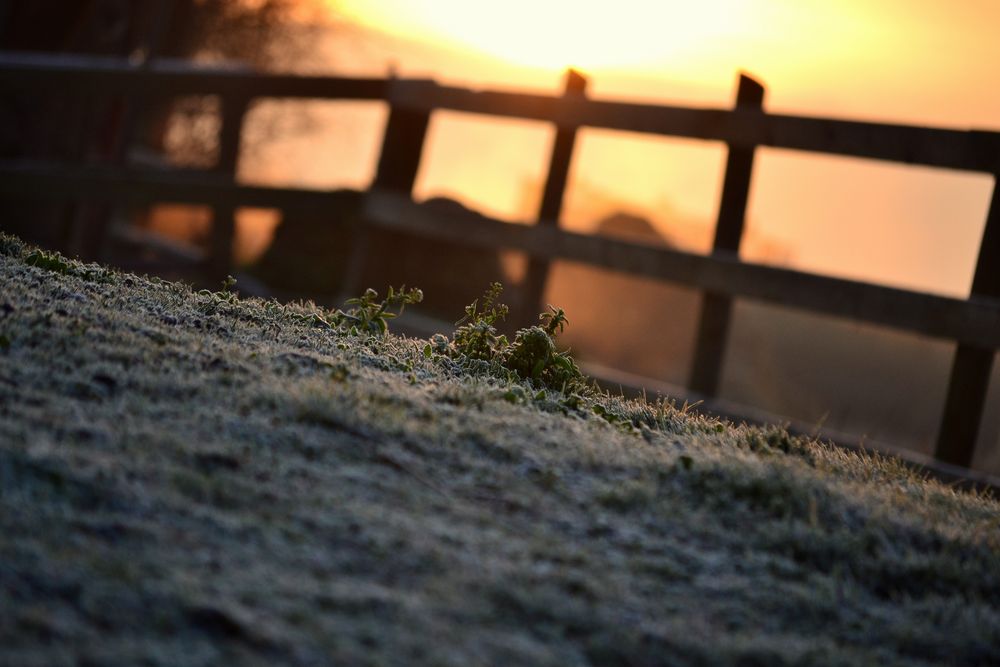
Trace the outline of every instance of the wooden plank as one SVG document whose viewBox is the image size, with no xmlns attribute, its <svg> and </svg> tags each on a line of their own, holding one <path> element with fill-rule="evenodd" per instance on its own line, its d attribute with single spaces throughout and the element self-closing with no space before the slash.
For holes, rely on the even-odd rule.
<svg viewBox="0 0 1000 667">
<path fill-rule="evenodd" d="M 724 253 L 706 256 L 532 225 L 519 225 L 476 217 L 430 213 L 404 195 L 375 191 L 368 196 L 365 209 L 366 219 L 380 227 L 403 230 L 428 237 L 462 241 L 471 245 L 519 250 L 547 259 L 564 259 L 675 283 L 702 290 L 717 291 L 813 312 L 887 326 L 984 348 L 1000 349 L 1000 299 L 977 297 L 960 300 L 743 262 Z M 334 193 L 317 190 L 244 185 L 212 172 L 161 172 L 0 161 L 0 193 L 32 197 L 96 199 L 108 198 L 139 203 L 154 201 L 236 205 L 293 210 L 320 210 L 329 206 Z"/>
<path fill-rule="evenodd" d="M 935 458 L 950 464 L 966 467 L 971 467 L 982 421 L 995 354 L 995 350 L 964 344 L 957 344 L 949 377 L 949 384 L 935 448 Z"/>
<path fill-rule="evenodd" d="M 700 319 L 689 383 L 691 389 L 706 396 L 716 396 L 721 377 L 731 314 L 731 300 L 727 294 L 708 292 L 702 296 Z M 751 147 L 729 147 L 727 162 L 712 250 L 739 254 L 751 182 L 755 149 Z M 765 91 L 760 83 L 745 75 L 740 74 L 735 106 L 739 109 L 762 109 Z"/>
<path fill-rule="evenodd" d="M 557 128 L 550 157 L 550 163 L 539 212 L 537 224 L 557 226 L 561 213 L 578 128 L 571 126 L 563 126 Z M 537 315 L 544 310 L 544 294 L 550 267 L 546 259 L 530 258 L 520 292 L 521 306 L 515 320 L 522 326 L 530 326 L 537 323 Z M 564 97 L 582 97 L 585 93 L 588 82 L 584 76 L 571 68 L 566 74 L 564 89 Z"/>
<path fill-rule="evenodd" d="M 109 127 L 110 132 L 101 151 L 104 161 L 117 165 L 126 165 L 129 149 L 133 143 L 144 105 L 143 100 L 135 99 L 126 94 L 112 97 L 110 114 L 114 121 Z M 155 0 L 142 26 L 138 27 L 140 32 L 129 60 L 136 68 L 147 69 L 160 54 L 164 33 L 174 9 L 174 0 Z M 114 219 L 130 215 L 109 202 L 95 207 L 86 228 L 80 256 L 104 262 L 107 254 L 110 230 Z"/>
<path fill-rule="evenodd" d="M 224 64 L 200 65 L 184 60 L 159 59 L 147 68 L 120 58 L 4 53 L 0 57 L 0 87 L 9 92 L 21 92 L 38 90 L 81 91 L 90 94 L 127 94 L 165 96 L 186 94 L 223 95 L 244 95 L 258 97 L 375 100 L 386 99 L 387 79 L 259 73 L 241 64 Z"/>
<path fill-rule="evenodd" d="M 430 119 L 430 111 L 416 111 L 392 106 L 385 132 L 374 185 L 378 187 L 403 193 L 410 194 L 417 176 Z"/>
<path fill-rule="evenodd" d="M 97 129 L 104 120 L 100 101 L 86 95 L 75 95 L 71 102 L 76 109 L 76 113 L 70 114 L 61 130 L 70 139 L 64 155 L 67 159 L 82 163 L 90 162 L 92 154 L 99 148 L 96 144 L 99 133 Z M 68 203 L 64 210 L 64 240 L 62 247 L 67 254 L 90 262 L 96 259 L 90 246 L 92 226 L 96 213 L 106 206 L 107 202 L 94 201 L 86 202 L 75 201 Z"/>
<path fill-rule="evenodd" d="M 738 253 L 743 233 L 755 152 L 753 147 L 733 147 L 728 150 L 727 162 L 716 227 L 713 249 Z M 764 85 L 742 73 L 739 77 L 735 107 L 739 109 L 760 110 L 763 106 L 765 91 Z"/>
<path fill-rule="evenodd" d="M 943 415 L 939 428 L 935 457 L 950 464 L 971 467 L 982 421 L 996 351 L 990 348 L 960 343 L 956 348 Z M 977 261 L 971 292 L 972 296 L 1000 299 L 1000 169 L 994 179 L 994 190 Z"/>
<path fill-rule="evenodd" d="M 374 191 L 368 197 L 365 209 L 366 219 L 381 227 L 406 230 L 435 238 L 458 240 L 471 245 L 521 250 L 538 257 L 575 261 L 632 274 L 672 282 L 689 287 L 773 303 L 782 306 L 897 328 L 926 336 L 957 340 L 983 347 L 1000 348 L 1000 299 L 971 298 L 967 301 L 744 262 L 736 256 L 721 252 L 706 256 L 561 230 L 548 226 L 511 224 L 479 217 L 453 216 L 429 213 L 402 196 Z"/>
<path fill-rule="evenodd" d="M 75 56 L 48 56 L 0 53 L 0 87 L 13 92 L 35 89 L 155 95 L 247 93 L 255 97 L 286 97 L 328 99 L 386 99 L 414 111 L 443 109 L 552 122 L 561 126 L 594 127 L 716 141 L 743 147 L 761 146 L 859 157 L 911 164 L 991 173 L 1000 151 L 1000 133 L 780 115 L 744 110 L 739 111 L 566 98 L 558 96 L 475 90 L 437 85 L 433 81 L 265 74 L 239 67 L 195 66 L 185 61 L 159 61 L 147 71 L 119 59 Z"/>
<path fill-rule="evenodd" d="M 166 261 L 175 264 L 203 266 L 206 260 L 206 254 L 199 248 L 191 244 L 175 240 L 158 233 L 130 225 L 114 226 L 110 231 L 112 241 L 121 244 L 131 250 L 131 254 L 140 254 L 141 249 L 151 249 L 158 254 L 166 256 Z"/>
<path fill-rule="evenodd" d="M 329 205 L 329 193 L 315 189 L 281 188 L 235 184 L 230 176 L 207 170 L 122 169 L 117 167 L 72 165 L 39 161 L 22 161 L 0 160 L 0 193 L 56 199 L 114 199 L 121 202 L 138 204 L 152 202 L 196 203 L 217 206 L 273 207 L 288 210 L 313 210 Z"/>
<path fill-rule="evenodd" d="M 771 114 L 758 111 L 697 108 L 565 98 L 544 95 L 474 90 L 443 86 L 427 81 L 402 81 L 391 93 L 394 102 L 416 109 L 442 109 L 547 121 L 569 126 L 584 126 L 724 142 L 737 147 L 766 146 L 785 149 L 833 154 L 944 168 L 990 172 L 1000 151 L 1000 133 L 989 131 L 973 131 Z"/>
<path fill-rule="evenodd" d="M 245 117 L 249 107 L 249 97 L 232 95 L 222 99 L 222 123 L 219 134 L 219 157 L 214 171 L 234 182 L 237 175 L 242 133 Z M 213 207 L 213 215 L 210 248 L 206 269 L 211 280 L 221 280 L 231 273 L 236 225 L 235 214 L 237 209 L 233 204 L 223 203 Z"/>
<path fill-rule="evenodd" d="M 382 146 L 373 186 L 405 195 L 409 200 L 417 177 L 430 120 L 431 110 L 414 110 L 392 105 L 384 133 Z M 359 293 L 369 258 L 371 245 L 370 230 L 363 220 L 352 220 L 355 229 L 353 249 L 341 285 L 342 294 L 351 295 Z"/>
</svg>

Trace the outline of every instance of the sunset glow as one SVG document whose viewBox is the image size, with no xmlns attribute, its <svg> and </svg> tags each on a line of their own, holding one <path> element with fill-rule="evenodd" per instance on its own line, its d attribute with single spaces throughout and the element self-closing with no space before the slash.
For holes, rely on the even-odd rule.
<svg viewBox="0 0 1000 667">
<path fill-rule="evenodd" d="M 700 50 L 710 43 L 729 38 L 751 27 L 751 3 L 735 0 L 707 0 L 697 3 L 650 3 L 643 0 L 624 0 L 614 3 L 580 3 L 569 0 L 542 2 L 534 0 L 515 0 L 487 5 L 461 0 L 410 2 L 346 2 L 343 10 L 364 20 L 376 22 L 395 30 L 421 28 L 435 33 L 439 37 L 520 64 L 544 68 L 563 68 L 569 66 L 591 68 L 644 64 Z"/>
<path fill-rule="evenodd" d="M 669 67 L 683 69 L 686 76 L 711 76 L 722 68 L 731 70 L 734 62 L 794 70 L 801 62 L 822 63 L 850 54 L 872 55 L 876 40 L 889 47 L 877 13 L 858 2 L 820 3 L 779 0 L 703 0 L 699 2 L 649 2 L 645 0 L 581 3 L 570 0 L 514 0 L 489 4 L 459 0 L 327 0 L 342 15 L 383 30 L 487 54 L 511 63 L 543 69 L 562 69 L 570 66 L 592 70 L 607 68 L 638 70 Z M 797 50 L 804 59 L 788 59 L 789 52 Z"/>
</svg>

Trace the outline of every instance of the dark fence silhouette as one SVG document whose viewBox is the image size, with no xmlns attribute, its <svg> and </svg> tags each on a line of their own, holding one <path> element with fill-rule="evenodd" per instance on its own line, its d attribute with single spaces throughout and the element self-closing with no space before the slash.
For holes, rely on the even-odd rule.
<svg viewBox="0 0 1000 667">
<path fill-rule="evenodd" d="M 375 180 L 366 200 L 365 224 L 486 247 L 516 249 L 531 257 L 524 285 L 524 314 L 538 311 L 551 259 L 566 259 L 704 290 L 698 342 L 688 388 L 708 398 L 717 393 L 733 297 L 754 299 L 821 314 L 838 316 L 954 341 L 956 349 L 935 456 L 946 463 L 969 467 L 982 418 L 995 351 L 1000 348 L 1000 189 L 994 188 L 969 299 L 957 299 L 740 261 L 739 253 L 756 147 L 765 146 L 991 174 L 1000 175 L 1000 132 L 968 131 L 772 114 L 763 110 L 764 86 L 742 75 L 733 109 L 692 108 L 587 99 L 585 77 L 570 71 L 563 96 L 473 90 L 444 86 L 429 80 L 378 79 L 262 74 L 235 67 L 207 68 L 183 62 L 153 62 L 139 68 L 119 59 L 46 57 L 0 54 L 0 87 L 10 93 L 54 92 L 150 99 L 193 94 L 218 95 L 223 104 L 219 162 L 213 171 L 171 171 L 92 165 L 0 161 L 0 191 L 10 194 L 138 202 L 171 201 L 209 204 L 216 210 L 207 269 L 220 276 L 230 270 L 236 206 L 322 209 L 330 194 L 319 190 L 249 186 L 235 182 L 244 115 L 256 98 L 298 98 L 387 101 L 391 108 Z M 728 156 L 712 254 L 706 256 L 564 231 L 558 223 L 576 132 L 582 126 L 725 142 Z M 429 213 L 413 203 L 411 196 L 431 114 L 438 109 L 551 122 L 557 131 L 537 224 L 529 226 L 457 215 Z"/>
</svg>

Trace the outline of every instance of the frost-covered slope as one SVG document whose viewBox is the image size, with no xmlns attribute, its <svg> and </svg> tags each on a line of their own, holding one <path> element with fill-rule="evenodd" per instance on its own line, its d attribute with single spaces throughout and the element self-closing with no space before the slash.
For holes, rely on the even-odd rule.
<svg viewBox="0 0 1000 667">
<path fill-rule="evenodd" d="M 1000 504 L 923 481 L 894 463 L 790 439 L 778 430 L 756 430 L 705 421 L 662 404 L 631 403 L 604 396 L 569 402 L 557 393 L 514 389 L 509 380 L 469 372 L 450 358 L 424 353 L 424 341 L 358 336 L 322 325 L 329 315 L 309 305 L 288 306 L 211 294 L 41 255 L 5 236 L 0 239 L 0 664 L 454 664 L 830 664 L 901 663 L 983 664 L 1000 662 Z"/>
</svg>

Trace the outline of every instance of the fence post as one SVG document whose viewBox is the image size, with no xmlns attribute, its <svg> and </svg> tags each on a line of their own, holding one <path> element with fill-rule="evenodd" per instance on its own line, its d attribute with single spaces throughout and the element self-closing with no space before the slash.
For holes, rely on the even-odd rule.
<svg viewBox="0 0 1000 667">
<path fill-rule="evenodd" d="M 146 98 L 125 95 L 113 99 L 114 127 L 104 146 L 104 157 L 110 164 L 121 167 L 126 166 L 129 160 L 129 150 L 134 142 L 137 128 L 148 105 Z M 151 6 L 140 36 L 128 60 L 144 71 L 149 71 L 160 53 L 165 32 L 173 17 L 175 0 L 156 0 Z M 87 237 L 82 246 L 82 255 L 106 262 L 110 238 L 111 226 L 124 208 L 120 202 L 106 202 L 94 207 L 86 228 Z"/>
<path fill-rule="evenodd" d="M 214 171 L 236 180 L 243 124 L 249 106 L 250 98 L 242 95 L 230 95 L 221 98 L 221 125 L 219 133 L 219 155 Z M 228 203 L 214 205 L 211 237 L 207 271 L 210 280 L 220 280 L 232 271 L 232 263 L 235 232 L 235 205 Z"/>
<path fill-rule="evenodd" d="M 384 134 L 378 166 L 372 187 L 404 194 L 411 197 L 418 172 L 431 116 L 431 111 L 409 109 L 393 104 L 393 87 L 395 79 L 388 80 L 388 99 L 392 105 Z M 371 233 L 369 225 L 359 215 L 353 221 L 354 237 L 353 250 L 343 273 L 344 278 L 341 285 L 341 298 L 356 296 L 361 290 L 361 284 L 371 245 Z"/>
<path fill-rule="evenodd" d="M 577 127 L 558 127 L 552 150 L 549 169 L 538 216 L 538 225 L 558 226 L 577 132 Z M 521 307 L 517 320 L 523 327 L 538 323 L 537 315 L 544 306 L 543 299 L 550 266 L 549 261 L 530 258 L 522 285 L 521 294 Z M 564 97 L 584 96 L 588 83 L 587 78 L 576 70 L 570 69 L 566 73 Z"/>
<path fill-rule="evenodd" d="M 728 295 L 706 292 L 703 296 L 696 346 L 689 384 L 690 388 L 700 394 L 710 397 L 717 395 L 725 352 L 731 315 L 732 301 Z M 743 232 L 755 151 L 754 147 L 738 148 L 729 146 L 728 154 L 712 252 L 734 253 L 738 255 Z M 763 85 L 745 74 L 740 74 L 736 99 L 736 110 L 762 110 L 765 91 Z"/>
<path fill-rule="evenodd" d="M 944 462 L 965 467 L 971 466 L 981 423 L 996 351 L 966 345 L 958 344 L 955 352 L 944 411 L 938 433 L 935 457 Z M 982 296 L 1000 299 L 1000 170 L 994 176 L 994 187 L 989 211 L 982 239 L 971 291 L 971 297 Z"/>
<path fill-rule="evenodd" d="M 418 171 L 430 117 L 430 112 L 408 109 L 393 105 L 391 109 L 383 140 L 382 148 L 374 183 L 376 187 L 411 195 Z M 389 81 L 389 98 L 391 103 L 393 82 Z"/>
</svg>

